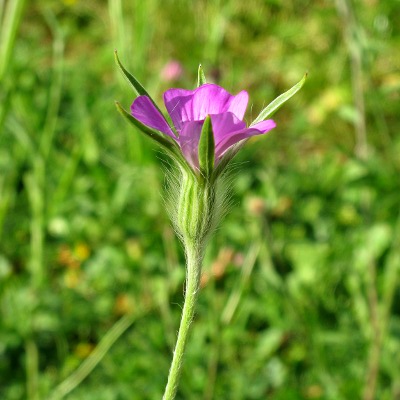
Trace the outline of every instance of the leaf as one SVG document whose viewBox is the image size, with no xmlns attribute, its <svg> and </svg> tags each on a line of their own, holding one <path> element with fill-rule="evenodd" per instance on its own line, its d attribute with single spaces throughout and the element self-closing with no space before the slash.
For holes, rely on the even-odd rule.
<svg viewBox="0 0 400 400">
<path fill-rule="evenodd" d="M 123 108 L 119 102 L 115 102 L 117 109 L 125 119 L 140 130 L 143 133 L 148 136 L 159 144 L 163 147 L 171 151 L 171 150 L 175 152 L 176 145 L 170 140 L 165 135 L 158 131 L 148 127 L 136 119 Z"/>
<path fill-rule="evenodd" d="M 271 116 L 287 101 L 301 89 L 305 82 L 307 77 L 307 72 L 302 79 L 295 85 L 290 89 L 284 93 L 279 96 L 263 109 L 257 117 L 250 126 L 252 126 L 260 122 L 265 120 Z"/>
<path fill-rule="evenodd" d="M 209 178 L 214 168 L 215 156 L 215 146 L 214 137 L 211 120 L 210 116 L 207 116 L 204 122 L 201 133 L 199 142 L 198 151 L 200 171 L 204 177 Z"/>
<path fill-rule="evenodd" d="M 201 63 L 198 68 L 198 74 L 197 87 L 199 87 L 207 83 L 203 68 L 202 67 Z"/>
</svg>

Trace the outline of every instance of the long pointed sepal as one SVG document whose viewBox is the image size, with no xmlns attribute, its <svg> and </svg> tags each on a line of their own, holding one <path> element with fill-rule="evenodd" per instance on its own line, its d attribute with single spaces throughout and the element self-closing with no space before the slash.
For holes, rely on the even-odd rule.
<svg viewBox="0 0 400 400">
<path fill-rule="evenodd" d="M 279 96 L 263 109 L 257 117 L 250 126 L 252 126 L 271 117 L 281 106 L 293 96 L 301 89 L 305 82 L 307 77 L 307 72 L 302 79 L 295 85 L 290 89 L 284 93 Z"/>
<path fill-rule="evenodd" d="M 202 67 L 201 63 L 198 68 L 198 72 L 197 87 L 199 87 L 207 83 L 203 68 Z"/>
<path fill-rule="evenodd" d="M 115 61 L 120 71 L 132 88 L 137 96 L 147 96 L 151 101 L 159 112 L 163 114 L 162 112 L 155 102 L 140 82 L 124 67 L 120 60 L 118 56 L 117 50 L 115 50 L 114 53 Z"/>
<path fill-rule="evenodd" d="M 119 102 L 115 102 L 117 109 L 124 118 L 131 124 L 137 128 L 143 133 L 150 138 L 155 141 L 164 148 L 169 150 L 173 150 L 177 146 L 162 133 L 143 124 L 138 120 L 136 119 L 123 108 Z"/>
<path fill-rule="evenodd" d="M 201 175 L 207 179 L 211 176 L 214 169 L 215 157 L 215 143 L 212 125 L 210 116 L 207 116 L 204 122 L 201 133 L 199 142 L 198 151 L 199 164 Z"/>
<path fill-rule="evenodd" d="M 126 69 L 122 64 L 118 57 L 117 50 L 115 50 L 114 53 L 115 61 L 118 67 L 125 79 L 126 79 L 133 89 L 138 96 L 143 95 L 150 97 L 148 93 L 139 81 L 128 71 Z"/>
<path fill-rule="evenodd" d="M 183 156 L 181 151 L 177 143 L 162 133 L 143 124 L 136 119 L 123 108 L 120 103 L 116 101 L 115 103 L 117 109 L 124 118 L 131 124 L 138 129 L 145 135 L 154 141 L 163 148 L 168 155 L 172 158 L 185 170 L 189 172 L 193 172 L 191 168 Z"/>
</svg>

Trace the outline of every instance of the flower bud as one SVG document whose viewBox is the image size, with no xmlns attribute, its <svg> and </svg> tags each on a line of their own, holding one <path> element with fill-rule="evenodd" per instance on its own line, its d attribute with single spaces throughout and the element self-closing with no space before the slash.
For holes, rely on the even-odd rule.
<svg viewBox="0 0 400 400">
<path fill-rule="evenodd" d="M 208 182 L 200 182 L 194 174 L 182 173 L 182 179 L 180 183 L 177 211 L 176 226 L 184 242 L 189 241 L 193 243 L 203 244 L 207 236 L 211 233 L 215 214 L 215 191 L 212 185 Z"/>
</svg>

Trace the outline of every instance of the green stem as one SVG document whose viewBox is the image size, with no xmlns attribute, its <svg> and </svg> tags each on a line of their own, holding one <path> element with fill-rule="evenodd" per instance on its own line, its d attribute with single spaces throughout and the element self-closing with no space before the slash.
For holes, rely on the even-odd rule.
<svg viewBox="0 0 400 400">
<path fill-rule="evenodd" d="M 28 339 L 25 344 L 26 358 L 26 365 L 27 387 L 27 400 L 39 400 L 38 387 L 38 371 L 39 355 L 38 350 L 36 344 L 32 339 Z"/>
<path fill-rule="evenodd" d="M 173 400 L 176 395 L 181 372 L 182 361 L 190 327 L 194 314 L 197 297 L 199 289 L 202 258 L 201 246 L 194 244 L 186 244 L 186 258 L 187 266 L 186 289 L 185 298 L 177 340 L 169 373 L 168 380 L 163 398 L 163 400 Z"/>
</svg>

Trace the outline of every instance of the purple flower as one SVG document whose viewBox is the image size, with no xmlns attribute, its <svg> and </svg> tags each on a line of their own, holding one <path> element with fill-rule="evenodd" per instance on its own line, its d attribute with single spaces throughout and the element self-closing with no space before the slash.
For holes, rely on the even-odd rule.
<svg viewBox="0 0 400 400">
<path fill-rule="evenodd" d="M 157 130 L 174 139 L 179 145 L 184 156 L 190 165 L 195 169 L 199 169 L 198 150 L 199 140 L 205 117 L 210 116 L 213 130 L 215 146 L 215 166 L 219 162 L 226 151 L 235 144 L 249 137 L 266 133 L 276 126 L 273 120 L 262 121 L 247 128 L 243 120 L 248 102 L 248 95 L 246 91 L 242 91 L 236 95 L 232 95 L 220 86 L 213 84 L 205 84 L 194 90 L 170 89 L 164 93 L 164 103 L 173 123 L 173 129 L 148 96 L 142 95 L 136 98 L 131 107 L 132 116 L 146 126 Z"/>
</svg>

